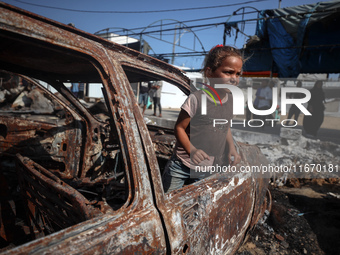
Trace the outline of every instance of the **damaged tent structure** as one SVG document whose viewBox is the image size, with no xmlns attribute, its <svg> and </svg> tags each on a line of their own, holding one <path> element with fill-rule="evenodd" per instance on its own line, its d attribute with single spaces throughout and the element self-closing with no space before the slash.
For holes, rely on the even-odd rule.
<svg viewBox="0 0 340 255">
<path fill-rule="evenodd" d="M 340 73 L 340 0 L 335 1 L 321 2 L 313 4 L 304 5 L 286 8 L 260 11 L 258 16 L 256 32 L 248 41 L 244 48 L 244 56 L 249 59 L 244 66 L 244 75 L 257 74 L 269 74 L 277 73 L 279 78 L 295 78 L 301 73 Z"/>
</svg>

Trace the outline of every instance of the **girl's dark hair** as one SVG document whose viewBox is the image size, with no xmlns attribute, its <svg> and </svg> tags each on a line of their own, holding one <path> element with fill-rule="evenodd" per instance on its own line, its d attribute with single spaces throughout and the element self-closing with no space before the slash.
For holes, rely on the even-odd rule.
<svg viewBox="0 0 340 255">
<path fill-rule="evenodd" d="M 213 47 L 205 58 L 204 62 L 204 66 L 202 70 L 203 74 L 208 69 L 206 68 L 210 68 L 213 73 L 220 65 L 221 65 L 225 58 L 226 58 L 230 56 L 239 57 L 244 63 L 244 59 L 241 53 L 238 49 L 231 46 L 225 46 L 219 45 L 214 47 Z"/>
</svg>

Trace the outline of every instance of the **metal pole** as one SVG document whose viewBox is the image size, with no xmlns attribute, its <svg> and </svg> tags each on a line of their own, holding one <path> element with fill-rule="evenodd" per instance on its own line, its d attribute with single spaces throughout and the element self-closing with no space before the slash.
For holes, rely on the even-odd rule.
<svg viewBox="0 0 340 255">
<path fill-rule="evenodd" d="M 174 33 L 174 36 L 173 46 L 172 55 L 172 59 L 171 63 L 173 66 L 174 62 L 175 52 L 176 39 L 177 25 Z"/>
<path fill-rule="evenodd" d="M 144 49 L 142 47 L 142 33 L 140 33 L 140 52 L 143 53 L 144 53 Z"/>
</svg>

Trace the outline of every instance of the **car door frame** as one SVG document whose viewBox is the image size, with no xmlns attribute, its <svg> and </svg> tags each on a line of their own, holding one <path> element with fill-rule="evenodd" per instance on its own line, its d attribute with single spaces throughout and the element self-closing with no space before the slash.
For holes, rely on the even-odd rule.
<svg viewBox="0 0 340 255">
<path fill-rule="evenodd" d="M 101 77 L 104 88 L 107 92 L 107 104 L 110 116 L 118 133 L 124 156 L 123 156 L 126 168 L 126 177 L 129 184 L 129 196 L 125 205 L 112 214 L 103 215 L 91 220 L 80 223 L 76 225 L 40 239 L 31 242 L 8 251 L 9 254 L 24 253 L 52 253 L 67 254 L 82 253 L 93 254 L 98 253 L 102 254 L 144 251 L 146 253 L 164 253 L 166 248 L 164 231 L 159 214 L 154 205 L 146 163 L 138 129 L 138 125 L 134 118 L 132 102 L 135 102 L 131 95 L 132 90 L 128 84 L 126 77 L 122 75 L 122 68 L 117 61 L 109 57 L 110 55 L 103 45 L 94 42 L 90 39 L 72 32 L 63 25 L 57 24 L 53 27 L 53 22 L 24 11 L 11 7 L 5 4 L 1 4 L 2 14 L 0 28 L 25 37 L 33 38 L 44 44 L 48 44 L 76 52 L 87 57 L 95 67 Z M 39 27 L 38 32 L 33 28 Z M 34 26 L 30 25 L 34 19 Z M 16 23 L 20 20 L 20 24 Z"/>
</svg>

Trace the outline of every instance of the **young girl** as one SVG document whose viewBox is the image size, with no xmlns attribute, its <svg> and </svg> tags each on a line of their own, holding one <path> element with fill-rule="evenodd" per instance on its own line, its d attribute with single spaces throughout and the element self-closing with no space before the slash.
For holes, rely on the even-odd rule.
<svg viewBox="0 0 340 255">
<path fill-rule="evenodd" d="M 243 59 L 240 52 L 234 47 L 218 45 L 211 49 L 205 60 L 205 64 L 203 70 L 204 76 L 209 79 L 210 85 L 204 85 L 207 89 L 212 87 L 212 91 L 220 96 L 220 105 L 215 105 L 210 96 L 212 93 L 205 94 L 207 100 L 202 102 L 204 91 L 208 92 L 205 88 L 201 90 L 196 91 L 189 96 L 182 106 L 175 127 L 175 135 L 177 140 L 173 155 L 171 159 L 168 163 L 163 176 L 163 186 L 166 193 L 180 188 L 184 185 L 185 181 L 190 179 L 190 171 L 204 162 L 209 162 L 208 165 L 229 165 L 233 166 L 239 163 L 241 159 L 235 148 L 229 125 L 232 115 L 232 95 L 228 89 L 214 89 L 215 84 L 229 84 L 237 86 L 242 71 Z M 229 120 L 227 124 L 216 127 L 213 124 L 213 119 L 223 119 Z M 202 106 L 206 106 L 207 114 L 202 114 L 201 110 Z"/>
</svg>

